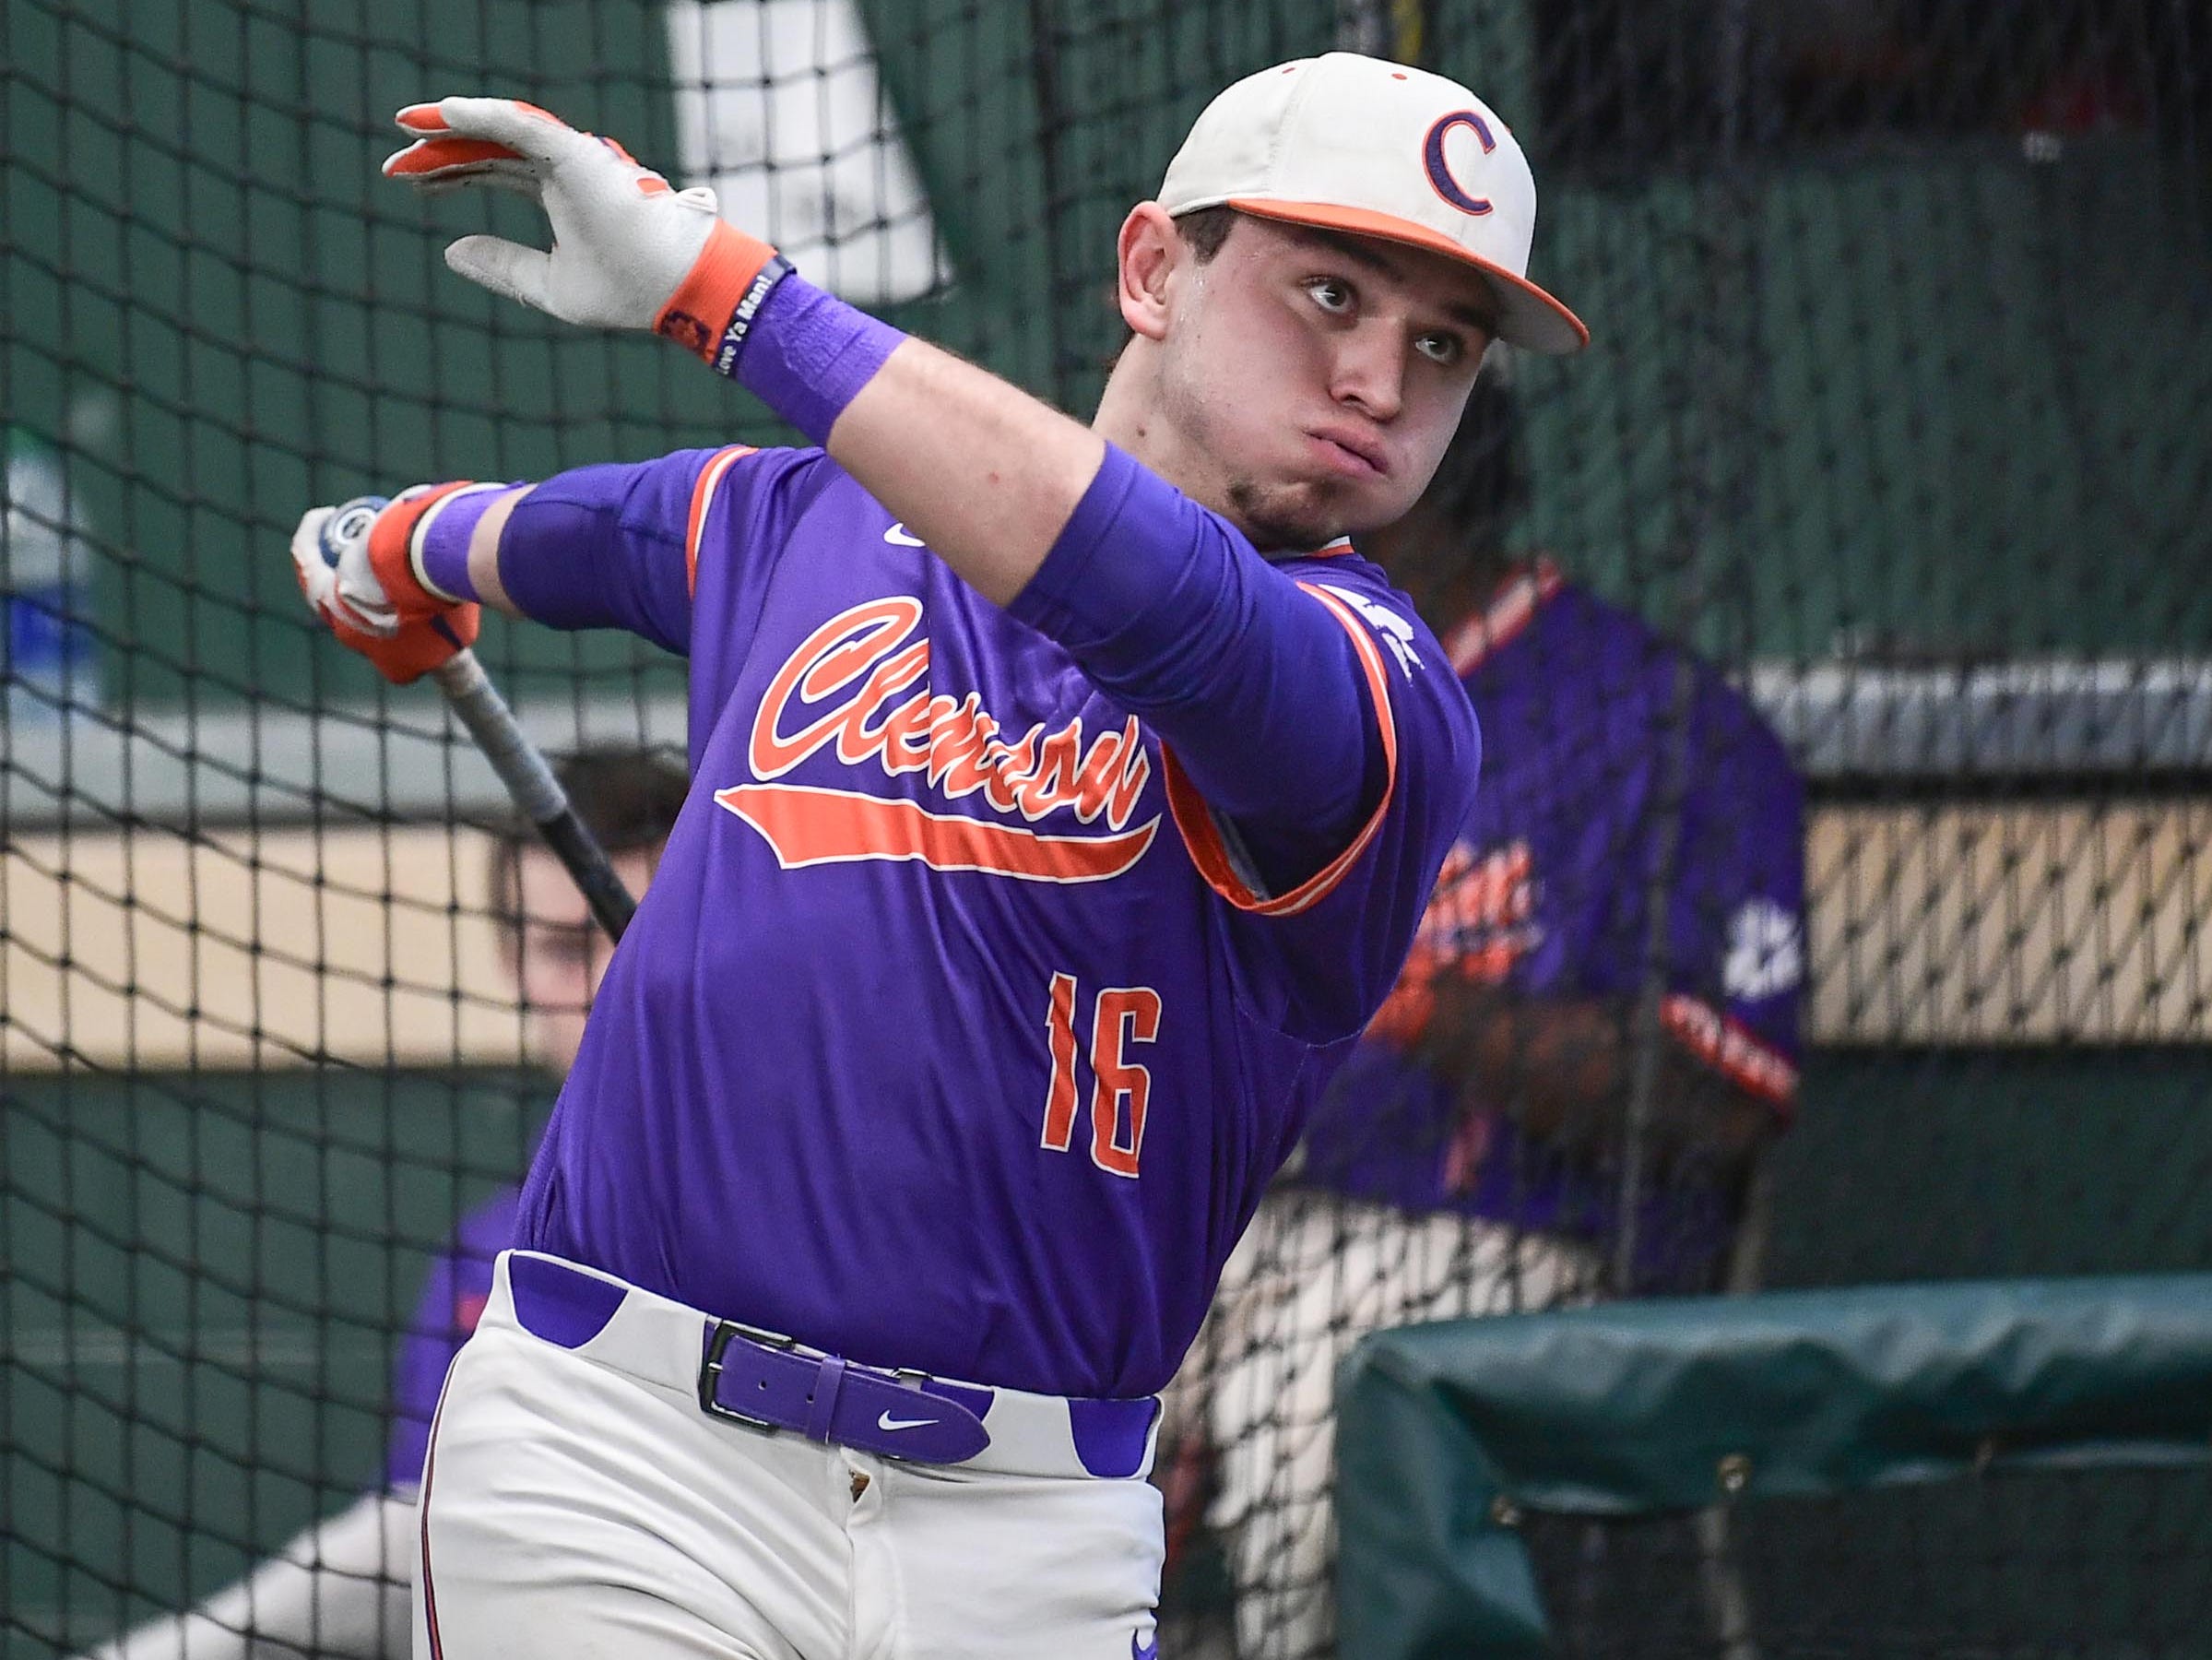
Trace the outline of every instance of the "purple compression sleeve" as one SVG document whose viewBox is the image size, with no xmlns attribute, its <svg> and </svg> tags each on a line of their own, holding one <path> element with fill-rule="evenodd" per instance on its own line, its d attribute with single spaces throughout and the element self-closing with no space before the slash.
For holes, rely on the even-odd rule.
<svg viewBox="0 0 2212 1660">
<path fill-rule="evenodd" d="M 502 586 L 515 605 L 534 621 L 566 629 L 620 626 L 680 654 L 689 648 L 692 612 L 682 538 L 692 484 L 714 451 L 683 451 L 641 465 L 600 465 L 574 469 L 540 482 L 517 504 L 501 534 L 499 569 Z"/>
<path fill-rule="evenodd" d="M 1380 735 L 1353 642 L 1327 609 L 1260 556 L 1231 526 L 1109 445 L 1105 462 L 1042 565 L 1008 610 L 1066 647 L 1101 688 L 1158 729 L 1211 808 L 1233 823 L 1272 889 L 1285 892 L 1337 855 L 1380 797 L 1387 770 Z"/>
<path fill-rule="evenodd" d="M 907 336 L 792 274 L 784 276 L 763 303 L 733 367 L 734 377 L 813 443 L 825 447 L 837 417 Z"/>
</svg>

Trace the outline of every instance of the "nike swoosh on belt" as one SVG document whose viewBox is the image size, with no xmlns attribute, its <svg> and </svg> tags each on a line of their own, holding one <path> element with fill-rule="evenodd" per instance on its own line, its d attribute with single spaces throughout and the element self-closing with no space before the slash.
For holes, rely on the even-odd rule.
<svg viewBox="0 0 2212 1660">
<path fill-rule="evenodd" d="M 893 1431 L 928 1426 L 940 1421 L 935 1418 L 923 1418 L 908 1419 L 893 1417 L 888 1410 L 878 1417 L 877 1425 L 880 1429 Z"/>
</svg>

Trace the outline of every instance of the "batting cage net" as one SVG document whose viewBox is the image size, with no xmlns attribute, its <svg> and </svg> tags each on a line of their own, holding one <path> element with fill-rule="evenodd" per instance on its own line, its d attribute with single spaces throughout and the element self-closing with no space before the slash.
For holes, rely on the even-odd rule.
<svg viewBox="0 0 2212 1660">
<path fill-rule="evenodd" d="M 847 298 L 1087 414 L 1124 336 L 1112 294 L 1115 230 L 1214 90 L 1271 63 L 1346 45 L 1463 79 L 1520 135 L 1544 190 L 1532 273 L 1592 326 L 1579 359 L 1494 353 L 1456 449 L 1398 558 L 1484 717 L 1486 781 L 1397 990 L 1241 1248 L 1165 1419 L 1165 1654 L 1291 1657 L 1335 1653 L 1334 1366 L 1375 1327 L 1647 1298 L 1968 1278 L 2212 1270 L 2212 22 L 2175 0 L 0 0 L 0 585 L 8 618 L 0 765 L 0 1653 L 80 1654 L 135 1630 L 128 1654 L 405 1654 L 405 1500 L 444 1353 L 474 1321 L 453 1260 L 497 1248 L 601 953 L 564 875 L 540 869 L 490 767 L 427 683 L 396 691 L 310 622 L 286 548 L 304 507 L 433 479 L 534 480 L 571 466 L 781 434 L 761 408 L 661 342 L 568 330 L 452 278 L 439 250 L 467 231 L 539 235 L 519 201 L 419 201 L 378 177 L 399 105 L 460 89 L 522 96 L 624 142 Z M 1557 1644 L 1590 1654 L 2187 1655 L 2212 1640 L 2212 1506 L 2203 1465 L 2108 1471 L 2071 1471 L 1618 1524 L 1532 1513 L 1523 1525 Z M 478 654 L 634 882 L 648 872 L 685 741 L 682 664 L 631 639 L 487 622 Z"/>
</svg>

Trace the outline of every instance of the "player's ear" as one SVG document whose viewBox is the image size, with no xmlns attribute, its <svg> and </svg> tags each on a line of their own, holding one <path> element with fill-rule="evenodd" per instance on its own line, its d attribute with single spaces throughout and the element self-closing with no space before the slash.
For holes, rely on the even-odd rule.
<svg viewBox="0 0 2212 1660">
<path fill-rule="evenodd" d="M 1157 202 L 1138 203 L 1126 217 L 1118 236 L 1118 304 L 1124 322 L 1137 335 L 1157 341 L 1166 334 L 1171 280 L 1178 265 L 1189 256 L 1172 219 Z"/>
</svg>

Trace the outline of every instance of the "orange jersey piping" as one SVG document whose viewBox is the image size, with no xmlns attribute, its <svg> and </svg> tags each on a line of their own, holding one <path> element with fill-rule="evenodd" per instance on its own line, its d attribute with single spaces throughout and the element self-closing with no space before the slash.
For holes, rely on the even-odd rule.
<svg viewBox="0 0 2212 1660">
<path fill-rule="evenodd" d="M 1757 1037 L 1740 1022 L 1703 1000 L 1685 993 L 1669 994 L 1662 1003 L 1662 1025 L 1684 1049 L 1730 1082 L 1787 1114 L 1794 1104 L 1798 1089 L 1799 1069 L 1785 1056 Z"/>
<path fill-rule="evenodd" d="M 739 445 L 726 447 L 710 459 L 695 482 L 689 511 L 685 543 L 687 576 L 687 593 L 695 599 L 698 565 L 704 528 L 715 489 L 734 461 L 758 452 L 755 447 Z"/>
<path fill-rule="evenodd" d="M 1456 674 L 1462 678 L 1473 672 L 1487 657 L 1523 632 L 1540 610 L 1564 585 L 1564 577 L 1549 558 L 1539 558 L 1530 570 L 1508 575 L 1487 608 L 1465 619 L 1441 641 Z"/>
<path fill-rule="evenodd" d="M 1385 789 L 1378 804 L 1350 845 L 1319 872 L 1287 894 L 1271 898 L 1255 891 L 1237 872 L 1207 805 L 1171 752 L 1163 749 L 1166 789 L 1172 815 L 1198 870 L 1214 891 L 1239 909 L 1268 917 L 1292 916 L 1304 911 L 1333 892 L 1374 839 L 1386 818 L 1394 792 L 1398 742 L 1386 669 L 1379 647 L 1343 603 L 1314 585 L 1299 582 L 1298 587 L 1325 605 L 1350 634 L 1370 687 L 1386 761 Z"/>
</svg>

